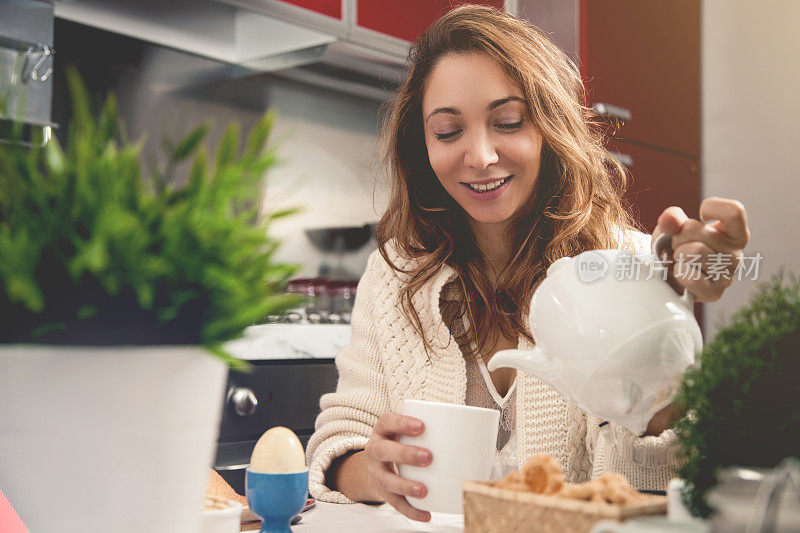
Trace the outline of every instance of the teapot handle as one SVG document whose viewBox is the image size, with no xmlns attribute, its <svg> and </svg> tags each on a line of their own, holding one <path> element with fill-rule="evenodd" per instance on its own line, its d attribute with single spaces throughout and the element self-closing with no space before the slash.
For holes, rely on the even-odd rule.
<svg viewBox="0 0 800 533">
<path fill-rule="evenodd" d="M 663 253 L 667 252 L 671 249 L 672 237 L 670 234 L 662 233 L 657 238 L 653 239 L 651 248 L 654 256 L 660 259 Z M 688 291 L 688 289 L 684 288 L 683 292 L 679 298 L 680 302 L 688 309 L 692 311 L 694 307 L 694 297 L 692 293 Z"/>
</svg>

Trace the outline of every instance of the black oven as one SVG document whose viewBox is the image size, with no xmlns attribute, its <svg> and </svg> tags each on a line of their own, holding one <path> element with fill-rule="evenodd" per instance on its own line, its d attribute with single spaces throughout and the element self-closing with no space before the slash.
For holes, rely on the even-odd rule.
<svg viewBox="0 0 800 533">
<path fill-rule="evenodd" d="M 338 375 L 333 359 L 308 359 L 252 360 L 253 373 L 230 371 L 222 417 L 214 468 L 238 493 L 244 494 L 245 470 L 249 464 L 251 453 L 259 437 L 270 427 L 283 426 L 290 428 L 296 433 L 305 447 L 314 430 L 314 422 L 320 410 L 319 401 L 322 394 L 335 391 Z"/>
</svg>

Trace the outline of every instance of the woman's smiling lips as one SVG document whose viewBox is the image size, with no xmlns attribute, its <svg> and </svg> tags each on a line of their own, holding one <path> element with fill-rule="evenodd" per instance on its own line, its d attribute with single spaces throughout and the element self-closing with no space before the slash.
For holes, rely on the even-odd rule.
<svg viewBox="0 0 800 533">
<path fill-rule="evenodd" d="M 492 200 L 500 196 L 508 187 L 513 175 L 504 177 L 484 179 L 471 182 L 459 182 L 467 190 L 470 197 L 479 200 Z"/>
</svg>

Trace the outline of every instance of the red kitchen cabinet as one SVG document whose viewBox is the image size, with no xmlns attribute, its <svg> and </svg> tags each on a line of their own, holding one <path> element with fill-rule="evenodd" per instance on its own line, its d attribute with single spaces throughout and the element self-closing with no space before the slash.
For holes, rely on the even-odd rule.
<svg viewBox="0 0 800 533">
<path fill-rule="evenodd" d="M 674 205 L 681 207 L 689 217 L 699 218 L 699 211 L 701 187 L 699 158 L 694 157 L 680 156 L 673 153 L 623 140 L 613 139 L 607 143 L 607 148 L 621 160 L 625 162 L 629 177 L 625 200 L 632 208 L 631 212 L 649 234 L 655 229 L 658 217 L 665 208 Z M 702 325 L 702 304 L 695 304 L 695 313 L 698 323 Z"/>
<path fill-rule="evenodd" d="M 681 207 L 692 218 L 699 218 L 701 186 L 698 158 L 678 155 L 662 150 L 619 139 L 613 139 L 606 144 L 611 153 L 620 154 L 623 159 L 630 158 L 628 191 L 625 198 L 634 208 L 633 213 L 649 233 L 655 228 L 658 217 L 665 208 L 674 205 Z"/>
<path fill-rule="evenodd" d="M 325 15 L 342 20 L 342 0 L 279 0 L 285 3 L 300 7 Z"/>
<path fill-rule="evenodd" d="M 356 11 L 356 24 L 360 27 L 369 29 L 408 41 L 413 41 L 423 31 L 442 15 L 451 9 L 465 3 L 476 3 L 493 6 L 502 9 L 504 5 L 504 0 L 487 0 L 479 1 L 459 0 L 408 0 L 404 1 L 384 0 L 357 0 Z"/>
<path fill-rule="evenodd" d="M 582 75 L 587 86 L 590 104 L 610 104 L 630 111 L 632 118 L 621 126 L 617 136 L 696 157 L 700 155 L 700 0 L 658 0 L 642 1 L 620 0 L 580 0 L 580 61 Z"/>
</svg>

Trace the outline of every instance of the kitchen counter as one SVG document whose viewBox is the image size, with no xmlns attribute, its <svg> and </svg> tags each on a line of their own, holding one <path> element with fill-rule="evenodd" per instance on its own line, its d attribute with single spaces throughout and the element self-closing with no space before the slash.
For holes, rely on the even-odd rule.
<svg viewBox="0 0 800 533">
<path fill-rule="evenodd" d="M 282 359 L 331 359 L 350 342 L 351 328 L 349 324 L 287 324 L 278 323 L 249 326 L 241 337 L 225 343 L 224 348 L 237 358 L 249 360 Z"/>
</svg>

